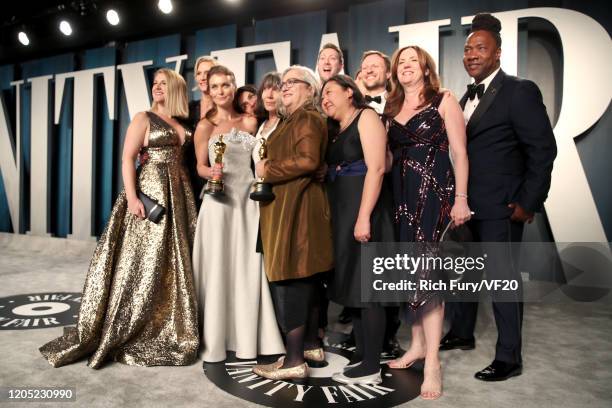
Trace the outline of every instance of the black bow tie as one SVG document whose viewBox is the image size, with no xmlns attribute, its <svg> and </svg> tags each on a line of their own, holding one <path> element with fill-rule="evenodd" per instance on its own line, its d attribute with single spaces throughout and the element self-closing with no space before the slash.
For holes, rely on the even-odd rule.
<svg viewBox="0 0 612 408">
<path fill-rule="evenodd" d="M 470 100 L 474 99 L 476 95 L 478 96 L 479 100 L 481 99 L 484 93 L 485 88 L 484 84 L 478 84 L 480 85 L 472 84 L 468 84 L 467 87 L 467 95 Z"/>
<path fill-rule="evenodd" d="M 379 104 L 382 102 L 382 99 L 380 95 L 375 97 L 373 97 L 369 95 L 365 95 L 365 99 L 367 103 L 374 102 L 375 102 Z"/>
</svg>

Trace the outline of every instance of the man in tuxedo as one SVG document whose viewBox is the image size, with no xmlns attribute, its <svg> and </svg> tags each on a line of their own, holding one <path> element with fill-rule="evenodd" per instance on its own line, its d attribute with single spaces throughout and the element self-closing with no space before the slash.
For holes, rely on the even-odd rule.
<svg viewBox="0 0 612 408">
<path fill-rule="evenodd" d="M 376 50 L 365 51 L 362 56 L 361 63 L 361 76 L 365 89 L 365 97 L 367 102 L 379 115 L 383 115 L 387 95 L 389 80 L 391 76 L 391 62 L 388 56 L 381 52 Z"/>
<path fill-rule="evenodd" d="M 475 214 L 468 224 L 475 241 L 486 243 L 509 243 L 495 247 L 502 252 L 485 263 L 487 279 L 512 279 L 518 282 L 519 290 L 502 299 L 493 292 L 493 308 L 498 334 L 495 357 L 490 365 L 475 374 L 476 378 L 485 381 L 500 381 L 522 373 L 521 336 L 523 310 L 520 274 L 507 259 L 511 254 L 510 242 L 521 241 L 524 224 L 532 222 L 535 212 L 540 211 L 549 191 L 553 164 L 556 154 L 556 146 L 551 126 L 538 86 L 531 81 L 507 75 L 500 68 L 501 44 L 501 22 L 490 14 L 479 14 L 473 19 L 471 31 L 464 46 L 464 67 L 474 82 L 468 86 L 468 90 L 460 101 L 466 122 L 468 158 L 470 164 L 468 194 L 469 205 Z M 441 342 L 440 350 L 460 349 L 466 350 L 475 348 L 474 332 L 478 302 L 447 303 L 447 315 L 452 326 Z"/>
<path fill-rule="evenodd" d="M 389 57 L 381 51 L 375 50 L 370 50 L 363 53 L 360 66 L 361 76 L 365 90 L 365 98 L 368 105 L 374 109 L 378 114 L 382 116 L 386 103 L 386 97 L 390 86 L 389 82 L 391 75 L 391 61 Z M 383 347 L 383 354 L 387 357 L 398 358 L 403 352 L 396 337 L 397 332 L 400 326 L 399 313 L 399 307 L 386 307 L 386 326 Z"/>
</svg>

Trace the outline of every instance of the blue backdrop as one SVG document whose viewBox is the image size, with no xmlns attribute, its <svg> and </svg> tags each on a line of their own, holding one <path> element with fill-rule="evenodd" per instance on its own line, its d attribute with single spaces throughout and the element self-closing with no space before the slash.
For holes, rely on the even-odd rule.
<svg viewBox="0 0 612 408">
<path fill-rule="evenodd" d="M 575 0 L 530 2 L 526 0 L 487 1 L 483 0 L 458 1 L 452 0 L 382 0 L 332 12 L 327 10 L 255 21 L 254 25 L 242 27 L 233 24 L 219 27 L 206 27 L 189 34 L 178 34 L 127 43 L 118 43 L 111 47 L 86 50 L 44 59 L 0 66 L 0 90 L 12 121 L 11 126 L 15 135 L 15 88 L 9 84 L 12 80 L 152 59 L 155 64 L 147 69 L 149 79 L 156 68 L 175 65 L 164 62 L 167 57 L 188 53 L 182 72 L 191 90 L 194 86 L 193 65 L 197 56 L 208 54 L 214 50 L 289 40 L 292 46 L 292 62 L 314 67 L 322 34 L 337 32 L 346 58 L 346 69 L 350 75 L 355 72 L 362 52 L 369 49 L 378 49 L 390 55 L 397 46 L 397 34 L 388 32 L 389 26 L 447 18 L 451 18 L 452 26 L 440 29 L 440 70 L 444 85 L 461 94 L 468 79 L 461 64 L 462 50 L 467 31 L 458 24 L 460 17 L 483 11 L 495 12 L 541 6 L 572 8 L 593 17 L 610 32 L 611 21 L 610 14 L 603 2 L 592 3 Z M 116 85 L 117 98 L 115 121 L 109 120 L 101 77 L 96 79 L 95 132 L 94 226 L 97 236 L 101 233 L 115 198 L 122 187 L 120 167 L 121 146 L 129 120 L 121 74 L 118 70 Z M 50 173 L 50 234 L 65 238 L 70 232 L 72 140 L 72 80 L 68 80 L 66 88 L 59 127 L 51 124 Z M 609 240 L 612 234 L 612 191 L 609 187 L 608 175 L 612 173 L 612 140 L 609 136 L 612 118 L 609 111 L 587 134 L 577 139 L 577 146 Z M 559 49 L 561 44 L 556 44 L 554 29 L 532 33 L 522 24 L 519 29 L 519 75 L 529 78 L 552 77 L 549 82 L 539 84 L 545 94 L 553 95 L 547 103 L 553 122 L 559 112 L 560 84 L 554 81 L 562 68 L 562 60 L 554 62 L 554 72 L 536 72 L 540 55 L 530 51 L 530 41 L 544 41 Z M 22 172 L 23 192 L 20 226 L 11 225 L 3 182 L 0 177 L 0 231 L 17 231 L 23 233 L 29 229 L 30 115 L 30 84 L 26 81 L 22 86 L 21 111 Z M 271 55 L 253 56 L 248 65 L 247 81 L 256 83 L 273 65 Z M 546 225 L 540 225 L 541 232 L 546 235 Z M 191 97 L 200 97 L 195 90 Z M 52 100 L 53 86 L 51 82 L 50 93 Z"/>
</svg>

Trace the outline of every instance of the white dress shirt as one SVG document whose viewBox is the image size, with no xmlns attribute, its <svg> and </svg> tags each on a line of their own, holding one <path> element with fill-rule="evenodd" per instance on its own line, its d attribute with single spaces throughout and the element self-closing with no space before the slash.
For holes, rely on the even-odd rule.
<svg viewBox="0 0 612 408">
<path fill-rule="evenodd" d="M 464 107 L 464 115 L 465 123 L 467 124 L 474 111 L 475 111 L 479 103 L 479 99 L 477 94 L 473 100 L 471 100 L 468 98 Z M 489 85 L 500 70 L 500 67 L 497 69 L 482 81 L 478 84 L 484 84 L 484 90 L 483 95 L 487 89 Z"/>
<path fill-rule="evenodd" d="M 379 115 L 383 114 L 386 103 L 386 95 L 387 95 L 386 91 L 378 95 L 371 95 L 369 96 L 376 97 L 380 96 L 381 98 L 381 102 L 379 103 L 373 101 L 369 102 L 368 101 L 368 105 L 374 109 Z"/>
</svg>

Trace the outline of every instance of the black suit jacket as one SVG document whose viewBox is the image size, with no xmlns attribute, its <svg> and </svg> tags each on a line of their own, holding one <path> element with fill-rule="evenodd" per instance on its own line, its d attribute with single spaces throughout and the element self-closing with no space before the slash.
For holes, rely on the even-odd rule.
<svg viewBox="0 0 612 408">
<path fill-rule="evenodd" d="M 507 205 L 515 201 L 528 211 L 536 212 L 540 210 L 547 196 L 550 187 L 552 167 L 557 151 L 553 132 L 539 88 L 531 81 L 507 75 L 501 69 L 491 82 L 467 124 L 467 147 L 469 162 L 469 180 L 468 191 L 470 208 L 475 212 L 474 219 L 499 219 L 509 217 L 513 211 Z M 463 109 L 467 100 L 467 94 L 459 101 Z"/>
</svg>

